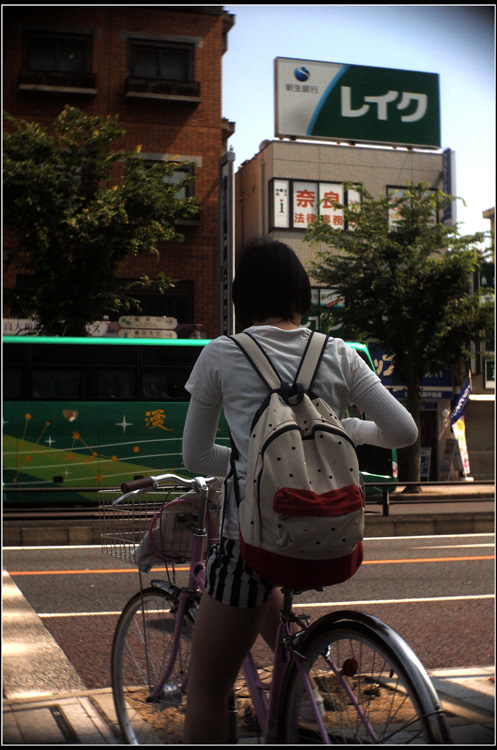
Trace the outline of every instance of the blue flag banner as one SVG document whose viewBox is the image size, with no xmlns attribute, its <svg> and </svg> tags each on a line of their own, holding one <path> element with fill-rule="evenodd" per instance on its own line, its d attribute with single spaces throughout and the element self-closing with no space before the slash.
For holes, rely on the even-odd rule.
<svg viewBox="0 0 497 750">
<path fill-rule="evenodd" d="M 469 375 L 467 380 L 460 392 L 459 396 L 455 405 L 450 415 L 451 425 L 455 424 L 461 417 L 468 399 L 471 392 L 471 375 Z"/>
</svg>

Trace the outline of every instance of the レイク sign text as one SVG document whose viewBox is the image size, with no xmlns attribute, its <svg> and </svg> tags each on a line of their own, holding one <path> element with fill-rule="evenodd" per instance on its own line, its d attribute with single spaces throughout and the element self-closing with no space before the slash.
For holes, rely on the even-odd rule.
<svg viewBox="0 0 497 750">
<path fill-rule="evenodd" d="M 275 136 L 340 140 L 366 143 L 414 146 L 435 149 L 440 148 L 440 115 L 439 78 L 437 74 L 393 69 L 319 62 L 276 57 L 275 64 Z"/>
</svg>

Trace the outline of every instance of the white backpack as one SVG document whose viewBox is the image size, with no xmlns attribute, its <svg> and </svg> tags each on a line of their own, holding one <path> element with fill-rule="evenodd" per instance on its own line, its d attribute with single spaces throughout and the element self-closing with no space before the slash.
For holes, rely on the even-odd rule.
<svg viewBox="0 0 497 750">
<path fill-rule="evenodd" d="M 250 334 L 243 333 L 230 337 L 243 351 L 270 391 L 254 418 L 249 443 L 247 480 L 245 497 L 239 502 L 239 526 L 242 557 L 255 572 L 278 585 L 299 591 L 326 586 L 347 580 L 356 572 L 363 559 L 362 544 L 364 524 L 364 505 L 363 486 L 354 445 L 346 433 L 339 419 L 325 401 L 312 393 L 312 385 L 328 339 L 324 334 L 311 334 L 293 384 L 283 382 L 262 347 Z"/>
</svg>

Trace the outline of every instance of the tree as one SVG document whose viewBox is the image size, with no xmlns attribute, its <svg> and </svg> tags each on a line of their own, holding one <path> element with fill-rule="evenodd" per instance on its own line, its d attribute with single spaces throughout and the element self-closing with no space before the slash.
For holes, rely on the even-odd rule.
<svg viewBox="0 0 497 750">
<path fill-rule="evenodd" d="M 336 291 L 345 298 L 344 308 L 330 313 L 332 321 L 342 320 L 347 336 L 362 337 L 365 341 L 374 340 L 383 345 L 392 358 L 396 380 L 407 387 L 407 407 L 419 427 L 420 385 L 425 374 L 438 372 L 459 362 L 470 342 L 486 338 L 493 324 L 493 305 L 482 304 L 478 295 L 470 291 L 471 278 L 481 261 L 481 235 L 460 236 L 457 227 L 446 226 L 437 220 L 440 211 L 454 198 L 423 184 L 412 185 L 402 194 L 394 198 L 383 196 L 376 199 L 364 189 L 360 190 L 361 202 L 350 206 L 334 205 L 343 210 L 346 229 L 333 228 L 324 217 L 318 217 L 308 229 L 306 239 L 315 247 L 324 242 L 328 249 L 317 252 L 317 261 L 311 264 L 311 276 Z M 420 461 L 420 438 L 407 452 L 407 481 L 419 481 Z"/>
<path fill-rule="evenodd" d="M 86 335 L 86 324 L 102 317 L 104 313 L 130 310 L 134 301 L 129 287 L 118 283 L 115 274 L 118 265 L 128 254 L 151 253 L 159 257 L 159 242 L 182 242 L 183 236 L 175 228 L 176 219 L 192 217 L 200 210 L 194 198 L 179 199 L 178 192 L 191 177 L 175 184 L 169 179 L 181 164 L 161 162 L 149 168 L 140 155 L 140 145 L 133 152 L 111 149 L 124 132 L 118 125 L 117 117 L 89 116 L 77 108 L 66 106 L 54 122 L 50 133 L 40 125 L 4 115 L 4 221 L 15 237 L 14 245 L 6 249 L 6 262 L 35 273 L 37 278 L 37 290 L 26 295 L 15 289 L 9 301 L 13 315 L 36 318 L 40 332 L 53 335 Z M 142 284 L 155 284 L 162 292 L 175 283 L 161 272 L 155 279 L 142 278 Z"/>
</svg>

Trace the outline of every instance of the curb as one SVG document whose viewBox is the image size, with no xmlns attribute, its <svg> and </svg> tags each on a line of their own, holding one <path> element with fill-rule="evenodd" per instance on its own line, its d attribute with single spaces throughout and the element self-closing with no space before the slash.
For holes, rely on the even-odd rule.
<svg viewBox="0 0 497 750">
<path fill-rule="evenodd" d="M 463 513 L 425 514 L 408 515 L 392 514 L 386 517 L 375 515 L 366 506 L 365 525 L 365 535 L 371 537 L 383 537 L 486 533 L 494 533 L 494 512 L 480 512 L 472 516 Z M 3 525 L 3 547 L 10 547 L 92 545 L 101 545 L 100 530 L 97 525 L 84 522 L 61 523 L 54 527 L 53 523 L 39 521 L 33 525 L 15 523 Z"/>
<path fill-rule="evenodd" d="M 448 513 L 435 516 L 431 514 L 401 515 L 391 515 L 387 517 L 369 516 L 366 507 L 365 524 L 365 535 L 369 537 L 381 537 L 388 536 L 395 537 L 410 536 L 487 533 L 493 533 L 495 529 L 494 522 L 495 516 L 493 512 L 480 512 L 472 517 L 459 513 Z"/>
</svg>

